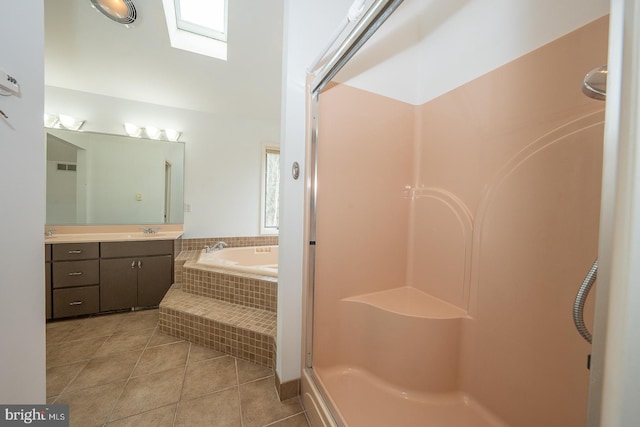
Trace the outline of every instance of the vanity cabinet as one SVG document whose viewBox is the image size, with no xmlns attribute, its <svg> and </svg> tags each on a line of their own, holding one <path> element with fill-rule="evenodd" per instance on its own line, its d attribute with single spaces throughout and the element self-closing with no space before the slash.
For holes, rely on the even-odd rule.
<svg viewBox="0 0 640 427">
<path fill-rule="evenodd" d="M 101 244 L 100 279 L 100 311 L 107 311 L 135 307 L 157 306 L 160 302 L 173 282 L 173 241 L 136 241 L 134 242 L 106 242 Z"/>
<path fill-rule="evenodd" d="M 48 320 L 52 318 L 52 305 L 51 301 L 52 291 L 51 265 L 51 253 L 52 249 L 50 244 L 46 244 L 45 247 L 45 307 L 46 319 Z"/>
<path fill-rule="evenodd" d="M 99 243 L 79 243 L 57 244 L 52 246 L 51 252 L 52 318 L 59 318 L 94 313 L 99 310 Z"/>
</svg>

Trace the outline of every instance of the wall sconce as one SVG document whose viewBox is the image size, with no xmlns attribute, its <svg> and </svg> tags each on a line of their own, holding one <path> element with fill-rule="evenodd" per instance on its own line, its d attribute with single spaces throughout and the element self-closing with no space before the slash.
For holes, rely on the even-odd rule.
<svg viewBox="0 0 640 427">
<path fill-rule="evenodd" d="M 181 135 L 181 133 L 173 129 L 161 129 L 151 126 L 141 127 L 131 123 L 125 123 L 124 125 L 125 131 L 129 136 L 134 137 L 142 137 L 144 133 L 149 139 L 160 140 L 165 140 L 173 142 L 177 142 Z"/>
<path fill-rule="evenodd" d="M 44 123 L 45 127 L 50 128 L 55 128 L 72 130 L 77 131 L 82 127 L 85 122 L 84 120 L 81 120 L 68 115 L 61 114 L 57 115 L 53 115 L 45 113 L 44 116 Z"/>
</svg>

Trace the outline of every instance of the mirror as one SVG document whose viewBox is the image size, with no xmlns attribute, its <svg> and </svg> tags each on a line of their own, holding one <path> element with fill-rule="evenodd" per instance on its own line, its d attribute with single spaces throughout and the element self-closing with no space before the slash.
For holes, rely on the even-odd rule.
<svg viewBox="0 0 640 427">
<path fill-rule="evenodd" d="M 55 129 L 45 129 L 46 135 L 47 169 L 46 202 L 46 225 L 94 225 L 183 223 L 184 143 L 162 141 L 116 135 Z"/>
</svg>

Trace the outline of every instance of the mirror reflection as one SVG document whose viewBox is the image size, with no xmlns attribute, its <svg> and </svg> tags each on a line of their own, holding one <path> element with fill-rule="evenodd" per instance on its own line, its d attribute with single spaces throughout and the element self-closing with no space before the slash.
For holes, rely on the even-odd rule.
<svg viewBox="0 0 640 427">
<path fill-rule="evenodd" d="M 87 225 L 183 223 L 184 143 L 163 141 L 89 132 L 78 132 L 60 129 L 46 129 L 47 158 L 46 221 L 47 225 Z"/>
</svg>

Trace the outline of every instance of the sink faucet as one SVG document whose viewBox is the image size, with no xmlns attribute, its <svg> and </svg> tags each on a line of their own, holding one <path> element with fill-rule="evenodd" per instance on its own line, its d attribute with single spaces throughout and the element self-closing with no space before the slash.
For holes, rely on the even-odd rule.
<svg viewBox="0 0 640 427">
<path fill-rule="evenodd" d="M 221 250 L 226 247 L 228 246 L 226 242 L 220 241 L 211 246 L 205 246 L 205 250 L 207 253 L 212 252 L 217 250 Z"/>
<path fill-rule="evenodd" d="M 49 237 L 53 236 L 53 235 L 56 230 L 57 229 L 53 228 L 51 229 L 47 229 L 44 234 L 46 236 L 44 237 Z"/>
</svg>

